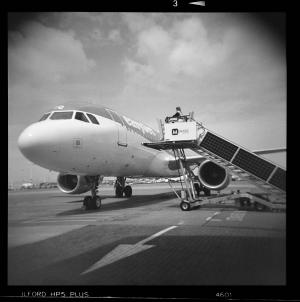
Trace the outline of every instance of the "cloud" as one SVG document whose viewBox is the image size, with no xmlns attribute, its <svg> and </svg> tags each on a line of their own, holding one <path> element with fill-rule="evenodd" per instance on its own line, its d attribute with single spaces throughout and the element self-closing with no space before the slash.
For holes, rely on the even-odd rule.
<svg viewBox="0 0 300 302">
<path fill-rule="evenodd" d="M 152 26 L 150 29 L 144 30 L 140 32 L 137 38 L 138 42 L 137 47 L 137 54 L 141 57 L 145 57 L 149 59 L 153 58 L 157 58 L 161 56 L 167 56 L 173 43 L 172 38 L 168 32 L 159 26 Z"/>
<path fill-rule="evenodd" d="M 120 31 L 116 29 L 111 30 L 106 34 L 98 28 L 95 28 L 88 34 L 89 40 L 87 38 L 87 43 L 95 41 L 100 43 L 97 44 L 98 47 L 109 46 L 113 45 L 114 44 L 119 44 L 123 43 L 123 42 Z"/>
<path fill-rule="evenodd" d="M 78 94 L 79 87 L 84 93 L 93 89 L 88 90 L 86 86 L 82 87 L 81 83 L 90 76 L 90 71 L 94 70 L 95 62 L 87 57 L 82 44 L 79 40 L 75 39 L 73 31 L 64 31 L 45 26 L 37 22 L 31 22 L 17 31 L 10 31 L 8 34 L 8 99 L 9 119 L 10 123 L 28 123 L 28 117 L 30 116 L 32 120 L 37 120 L 42 112 L 48 110 L 54 105 L 63 103 L 71 98 L 75 99 L 82 95 L 81 90 Z"/>
<path fill-rule="evenodd" d="M 147 29 L 148 29 L 152 26 L 155 25 L 155 21 L 156 19 L 154 14 L 150 14 L 130 13 L 124 13 L 120 16 L 122 16 L 122 20 L 124 21 L 125 25 L 127 25 L 130 31 L 135 34 Z"/>
<path fill-rule="evenodd" d="M 244 80 L 258 86 L 262 83 L 260 78 L 273 77 L 284 69 L 285 62 L 280 62 L 281 58 L 276 55 L 276 48 L 269 42 L 265 33 L 260 34 L 249 26 L 225 26 L 219 30 L 209 31 L 207 25 L 199 15 L 192 14 L 168 17 L 163 14 L 123 14 L 123 19 L 132 35 L 132 50 L 130 55 L 124 60 L 131 61 L 131 65 L 140 65 L 139 68 L 127 68 L 127 81 L 130 86 L 131 78 L 135 84 L 137 79 L 147 80 L 145 76 L 147 70 L 153 70 L 149 73 L 148 84 L 153 84 L 153 89 L 163 84 L 166 88 L 183 81 L 214 81 L 229 83 L 234 78 L 242 85 Z M 152 74 L 156 74 L 153 80 Z"/>
<path fill-rule="evenodd" d="M 122 41 L 121 35 L 119 30 L 115 29 L 111 30 L 108 34 L 108 40 L 116 43 L 121 43 Z"/>
<path fill-rule="evenodd" d="M 192 76 L 201 77 L 207 74 L 213 70 L 213 68 L 221 64 L 228 56 L 232 50 L 231 43 L 228 43 L 228 35 L 224 36 L 221 41 L 212 41 L 208 36 L 207 32 L 199 18 L 191 17 L 193 18 L 186 19 L 180 22 L 176 22 L 172 28 L 173 42 L 173 48 L 169 55 L 169 60 L 172 72 L 181 73 Z"/>
<path fill-rule="evenodd" d="M 164 14 L 123 14 L 122 17 L 124 22 L 128 27 L 130 34 L 131 50 L 123 61 L 124 70 L 126 75 L 126 84 L 124 90 L 124 98 L 128 99 L 132 96 L 154 95 L 171 96 L 176 89 L 180 95 L 187 95 L 187 91 L 189 96 L 199 89 L 199 81 L 203 81 L 208 77 L 214 77 L 215 70 L 221 66 L 231 54 L 237 36 L 234 31 L 229 31 L 219 39 L 211 39 L 200 17 L 192 15 L 173 15 L 170 18 Z"/>
<path fill-rule="evenodd" d="M 24 79 L 35 83 L 48 82 L 58 82 L 72 76 L 85 73 L 95 66 L 95 62 L 87 58 L 82 43 L 74 38 L 74 33 L 70 31 L 67 32 L 45 26 L 37 22 L 31 22 L 22 28 L 20 32 L 9 32 L 8 58 L 9 74 L 9 80 L 14 82 L 19 80 L 23 82 Z"/>
<path fill-rule="evenodd" d="M 167 75 L 168 79 L 176 80 L 177 75 L 191 76 L 200 78 L 212 71 L 214 67 L 223 62 L 230 53 L 232 44 L 228 43 L 230 38 L 232 39 L 232 35 L 228 35 L 224 36 L 224 40 L 213 41 L 209 39 L 207 32 L 200 18 L 198 17 L 190 17 L 179 20 L 175 19 L 169 28 L 161 26 L 155 21 L 159 18 L 152 18 L 148 17 L 144 20 L 140 14 L 125 14 L 124 19 L 129 28 L 136 37 L 136 57 L 152 67 L 158 76 L 161 74 L 165 77 Z"/>
<path fill-rule="evenodd" d="M 104 38 L 103 34 L 100 30 L 99 28 L 96 28 L 92 30 L 89 35 L 90 39 L 98 41 L 102 41 Z"/>
</svg>

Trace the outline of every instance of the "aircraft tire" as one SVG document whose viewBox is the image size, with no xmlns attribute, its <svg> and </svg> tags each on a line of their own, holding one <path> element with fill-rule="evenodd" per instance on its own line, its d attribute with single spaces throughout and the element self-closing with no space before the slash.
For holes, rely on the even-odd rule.
<svg viewBox="0 0 300 302">
<path fill-rule="evenodd" d="M 98 196 L 96 196 L 93 201 L 93 205 L 94 209 L 100 209 L 101 205 L 101 198 Z"/>
<path fill-rule="evenodd" d="M 126 187 L 125 185 L 124 192 L 125 196 L 129 198 L 130 197 L 132 196 L 132 187 L 128 185 Z"/>
<path fill-rule="evenodd" d="M 92 198 L 91 196 L 87 196 L 84 198 L 83 205 L 84 209 L 86 210 L 90 210 L 92 207 Z"/>
<path fill-rule="evenodd" d="M 180 207 L 182 211 L 189 211 L 191 208 L 190 203 L 183 201 L 180 203 Z"/>
</svg>

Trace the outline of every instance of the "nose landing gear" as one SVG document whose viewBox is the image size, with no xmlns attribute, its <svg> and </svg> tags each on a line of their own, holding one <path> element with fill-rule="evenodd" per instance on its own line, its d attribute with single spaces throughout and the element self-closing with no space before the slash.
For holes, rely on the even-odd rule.
<svg viewBox="0 0 300 302">
<path fill-rule="evenodd" d="M 125 186 L 126 177 L 117 177 L 117 179 L 115 185 L 115 191 L 116 197 L 123 197 L 123 194 L 128 198 L 132 196 L 132 187 L 128 185 Z"/>
<path fill-rule="evenodd" d="M 99 184 L 100 178 L 100 176 L 95 176 L 92 181 L 91 196 L 86 196 L 83 201 L 83 209 L 86 210 L 99 209 L 101 206 L 101 200 L 100 196 L 97 196 L 97 188 Z"/>
</svg>

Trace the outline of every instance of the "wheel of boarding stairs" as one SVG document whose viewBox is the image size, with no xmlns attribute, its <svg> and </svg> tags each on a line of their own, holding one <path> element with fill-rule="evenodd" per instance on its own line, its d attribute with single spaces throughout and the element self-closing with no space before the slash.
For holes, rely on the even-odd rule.
<svg viewBox="0 0 300 302">
<path fill-rule="evenodd" d="M 191 208 L 190 203 L 186 202 L 187 201 L 183 201 L 180 203 L 180 207 L 182 211 L 189 211 Z"/>
</svg>

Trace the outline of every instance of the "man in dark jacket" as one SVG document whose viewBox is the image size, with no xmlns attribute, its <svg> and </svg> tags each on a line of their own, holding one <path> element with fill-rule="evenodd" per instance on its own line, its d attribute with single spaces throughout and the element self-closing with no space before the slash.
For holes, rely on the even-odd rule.
<svg viewBox="0 0 300 302">
<path fill-rule="evenodd" d="M 182 116 L 183 115 L 181 111 L 181 108 L 180 107 L 176 107 L 176 113 L 171 117 L 177 117 L 178 118 Z"/>
</svg>

